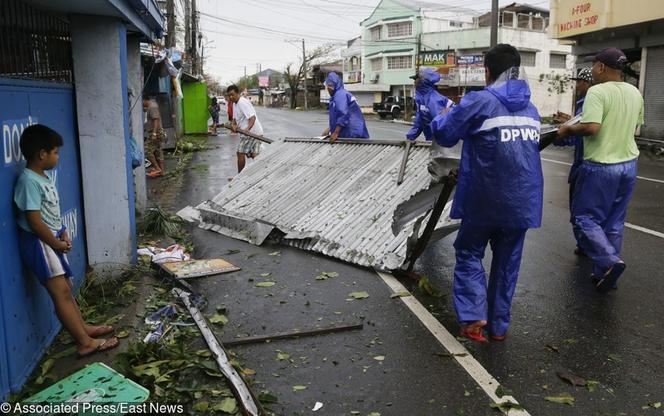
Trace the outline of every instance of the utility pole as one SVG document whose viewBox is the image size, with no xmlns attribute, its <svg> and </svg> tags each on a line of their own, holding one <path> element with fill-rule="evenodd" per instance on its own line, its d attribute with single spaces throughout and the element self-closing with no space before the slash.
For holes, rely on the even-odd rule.
<svg viewBox="0 0 664 416">
<path fill-rule="evenodd" d="M 499 9 L 498 0 L 492 0 L 491 19 L 490 45 L 491 48 L 497 45 L 498 29 L 498 23 Z"/>
<path fill-rule="evenodd" d="M 305 40 L 303 37 L 302 42 L 303 66 L 304 84 L 303 82 L 304 90 L 304 109 L 306 110 L 308 109 L 307 98 L 307 65 L 305 47 Z"/>
<path fill-rule="evenodd" d="M 198 75 L 198 63 L 197 42 L 198 28 L 197 19 L 197 15 L 196 0 L 191 0 L 191 53 L 192 71 L 193 75 Z"/>
<path fill-rule="evenodd" d="M 167 48 L 171 48 L 175 47 L 176 42 L 175 35 L 175 9 L 174 0 L 167 0 L 166 4 L 167 26 L 167 42 L 166 44 Z"/>
<path fill-rule="evenodd" d="M 191 49 L 191 9 L 190 0 L 184 0 L 185 14 L 184 18 L 185 24 L 185 46 L 184 50 L 189 56 Z"/>
</svg>

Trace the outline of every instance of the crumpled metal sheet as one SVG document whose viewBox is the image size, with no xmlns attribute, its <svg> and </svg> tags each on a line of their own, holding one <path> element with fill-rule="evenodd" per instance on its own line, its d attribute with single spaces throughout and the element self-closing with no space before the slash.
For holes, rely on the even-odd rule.
<svg viewBox="0 0 664 416">
<path fill-rule="evenodd" d="M 420 142 L 411 148 L 403 183 L 397 186 L 396 181 L 404 150 L 403 142 L 373 141 L 343 141 L 333 144 L 312 140 L 287 139 L 270 145 L 269 149 L 232 180 L 215 198 L 198 205 L 203 227 L 256 244 L 261 244 L 271 230 L 276 229 L 283 233 L 282 240 L 296 247 L 317 252 L 355 264 L 386 270 L 398 269 L 405 261 L 409 239 L 428 214 L 413 218 L 409 223 L 400 225 L 393 234 L 393 217 L 397 207 L 431 185 L 431 177 L 427 171 L 429 156 L 429 144 Z M 458 223 L 443 215 L 438 225 L 438 237 L 451 233 L 458 228 Z"/>
</svg>

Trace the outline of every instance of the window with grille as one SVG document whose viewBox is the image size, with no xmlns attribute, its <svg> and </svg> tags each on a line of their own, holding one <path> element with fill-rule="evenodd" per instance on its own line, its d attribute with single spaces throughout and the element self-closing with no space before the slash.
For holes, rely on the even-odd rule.
<svg viewBox="0 0 664 416">
<path fill-rule="evenodd" d="M 370 29 L 370 36 L 372 41 L 377 41 L 381 39 L 381 27 L 379 26 L 375 27 Z"/>
<path fill-rule="evenodd" d="M 68 23 L 58 17 L 31 7 L 25 1 L 11 0 L 1 0 L 0 5 L 0 77 L 6 77 L 67 83 L 72 83 L 72 66 L 70 32 Z"/>
<path fill-rule="evenodd" d="M 532 67 L 536 66 L 536 52 L 528 51 L 519 51 L 519 53 L 521 57 L 521 66 L 528 67 Z"/>
<path fill-rule="evenodd" d="M 358 62 L 359 61 L 357 57 L 352 57 L 349 62 L 349 70 L 352 71 L 359 69 L 357 68 L 359 67 Z"/>
<path fill-rule="evenodd" d="M 552 53 L 551 55 L 550 53 L 550 68 L 558 68 L 565 69 L 566 67 L 566 55 L 562 54 L 556 54 Z"/>
<path fill-rule="evenodd" d="M 449 26 L 452 27 L 459 27 L 459 28 L 463 26 L 463 22 L 457 21 L 449 21 Z"/>
<path fill-rule="evenodd" d="M 388 57 L 388 69 L 407 69 L 412 68 L 412 58 L 409 54 L 404 56 L 394 56 Z"/>
<path fill-rule="evenodd" d="M 370 59 L 370 66 L 372 71 L 378 71 L 382 70 L 383 63 L 381 58 Z"/>
<path fill-rule="evenodd" d="M 408 21 L 409 22 L 402 22 L 389 24 L 387 25 L 388 33 L 388 38 L 398 37 L 411 36 L 412 34 L 412 22 Z"/>
</svg>

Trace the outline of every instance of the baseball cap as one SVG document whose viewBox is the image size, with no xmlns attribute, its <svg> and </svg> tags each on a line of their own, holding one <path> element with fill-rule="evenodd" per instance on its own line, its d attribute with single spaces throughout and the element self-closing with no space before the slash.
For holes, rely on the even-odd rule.
<svg viewBox="0 0 664 416">
<path fill-rule="evenodd" d="M 616 69 L 621 69 L 627 64 L 627 60 L 626 56 L 623 51 L 617 48 L 607 48 L 596 54 L 592 59 L 592 61 L 595 62 L 599 61 L 611 68 Z"/>
<path fill-rule="evenodd" d="M 569 78 L 572 80 L 577 81 L 588 81 L 586 82 L 592 83 L 593 79 L 592 74 L 592 69 L 587 67 L 588 68 L 581 68 L 578 73 L 576 77 Z"/>
</svg>

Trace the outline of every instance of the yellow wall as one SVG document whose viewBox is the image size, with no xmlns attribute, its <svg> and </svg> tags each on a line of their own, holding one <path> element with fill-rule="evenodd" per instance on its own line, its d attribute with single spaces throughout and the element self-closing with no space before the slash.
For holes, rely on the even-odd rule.
<svg viewBox="0 0 664 416">
<path fill-rule="evenodd" d="M 660 0 L 551 0 L 552 22 L 551 20 L 552 34 L 553 38 L 566 38 L 607 28 L 616 27 L 660 19 L 664 19 L 664 1 Z"/>
</svg>

